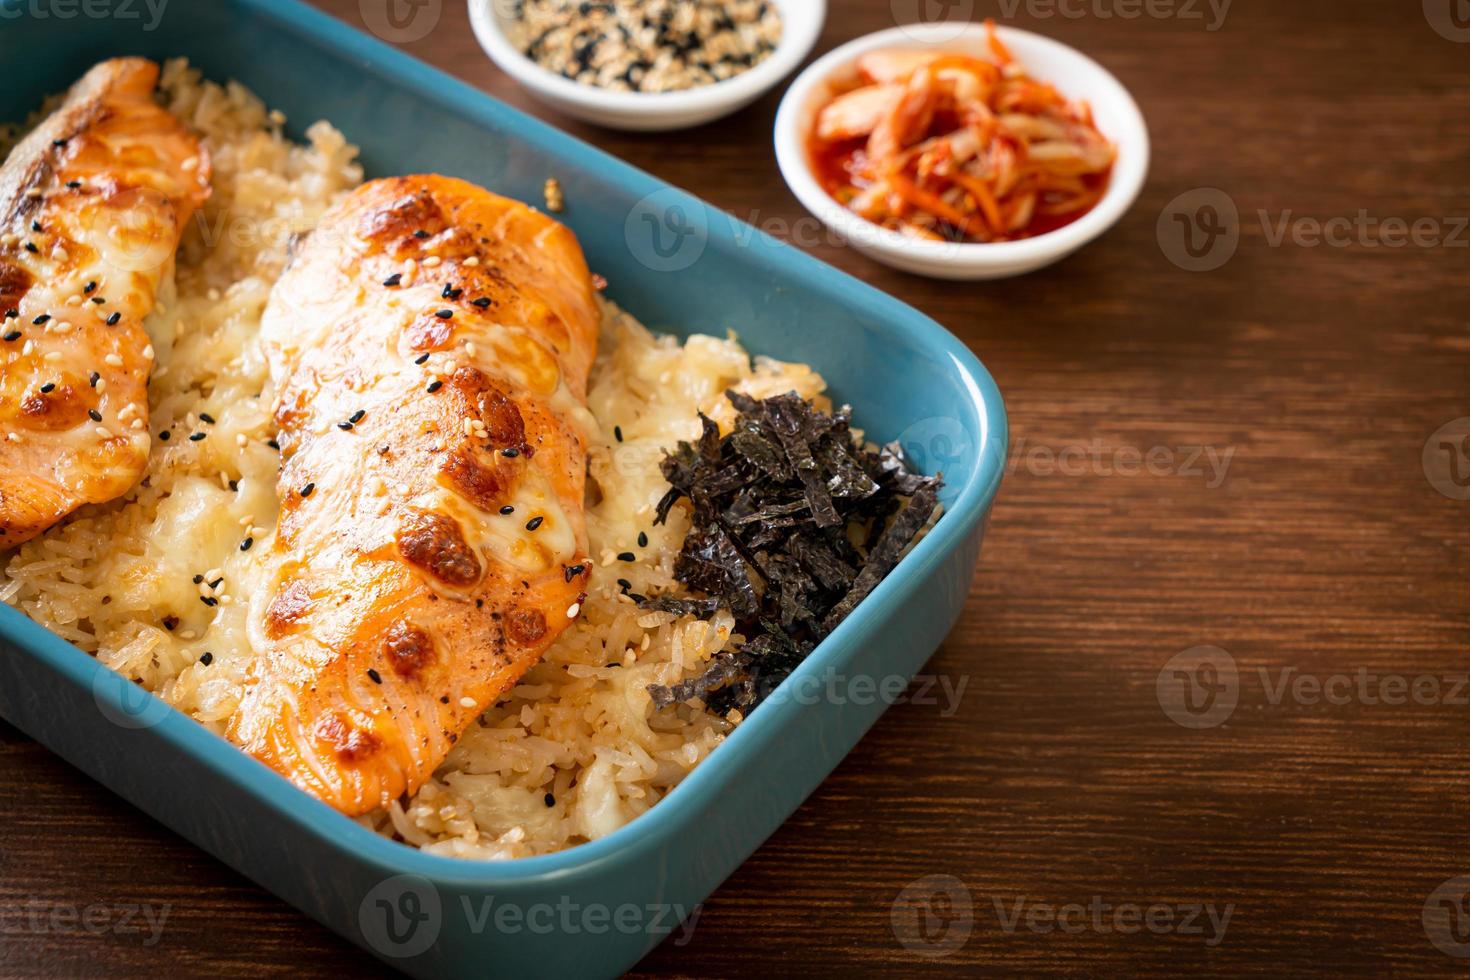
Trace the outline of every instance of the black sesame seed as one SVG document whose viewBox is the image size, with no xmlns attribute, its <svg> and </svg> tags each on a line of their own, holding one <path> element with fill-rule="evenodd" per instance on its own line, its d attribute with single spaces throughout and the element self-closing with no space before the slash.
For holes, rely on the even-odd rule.
<svg viewBox="0 0 1470 980">
<path fill-rule="evenodd" d="M 100 373 L 93 371 L 89 377 L 89 385 L 95 388 L 100 378 Z"/>
<path fill-rule="evenodd" d="M 53 140 L 51 145 L 54 147 L 63 147 L 67 145 L 67 139 L 61 138 Z"/>
<path fill-rule="evenodd" d="M 501 456 L 508 458 L 517 458 L 520 454 L 519 449 L 512 447 L 508 447 L 501 450 Z"/>
<path fill-rule="evenodd" d="M 206 438 L 207 434 L 203 432 L 195 432 L 188 436 L 189 441 L 197 442 Z"/>
<path fill-rule="evenodd" d="M 352 430 L 355 424 L 350 421 L 343 421 L 336 424 L 340 430 L 347 431 Z"/>
<path fill-rule="evenodd" d="M 253 537 L 247 537 L 240 543 L 239 548 L 242 552 L 250 550 L 253 545 Z"/>
<path fill-rule="evenodd" d="M 457 299 L 463 290 L 455 288 L 451 283 L 446 283 L 441 293 L 441 298 L 452 299 Z"/>
<path fill-rule="evenodd" d="M 570 582 L 575 578 L 581 575 L 585 571 L 585 566 L 581 564 L 574 564 L 566 567 L 564 571 L 566 582 Z"/>
<path fill-rule="evenodd" d="M 487 307 L 492 303 L 489 297 L 481 297 L 471 301 L 473 305 L 483 309 Z"/>
<path fill-rule="evenodd" d="M 349 417 L 348 421 L 349 421 L 355 424 L 361 421 L 361 420 L 365 415 L 365 410 L 358 410 Z"/>
<path fill-rule="evenodd" d="M 27 241 L 24 246 L 27 251 L 36 254 L 40 253 L 38 247 L 32 242 Z"/>
<path fill-rule="evenodd" d="M 204 422 L 210 424 L 215 424 L 216 421 L 214 417 L 206 413 L 199 413 L 199 418 Z"/>
<path fill-rule="evenodd" d="M 314 490 L 316 485 L 313 481 L 301 487 L 299 493 L 302 498 L 309 497 Z"/>
<path fill-rule="evenodd" d="M 66 182 L 66 187 L 73 189 L 78 189 L 82 186 L 81 181 L 77 180 L 73 180 Z"/>
<path fill-rule="evenodd" d="M 419 229 L 421 230 L 416 230 L 413 234 L 414 237 L 420 239 L 425 239 L 429 237 L 429 233 L 425 230 Z"/>
<path fill-rule="evenodd" d="M 102 422 L 102 416 L 100 412 L 95 409 L 89 409 L 88 412 L 89 417 L 95 422 Z"/>
<path fill-rule="evenodd" d="M 84 294 L 89 294 L 95 290 L 98 285 L 96 281 L 90 281 L 84 285 Z"/>
<path fill-rule="evenodd" d="M 4 319 L 13 319 L 19 316 L 18 308 L 12 307 L 5 310 Z"/>
<path fill-rule="evenodd" d="M 276 439 L 273 438 L 266 441 L 269 447 L 278 451 L 280 450 L 280 446 Z"/>
<path fill-rule="evenodd" d="M 171 432 L 168 430 L 164 430 L 159 433 L 158 438 L 162 441 L 168 441 L 171 437 Z"/>
<path fill-rule="evenodd" d="M 623 442 L 623 434 L 620 426 L 614 426 L 614 433 L 616 441 L 620 443 Z"/>
<path fill-rule="evenodd" d="M 48 314 L 43 313 L 33 318 L 32 323 L 35 325 L 40 325 L 48 322 L 52 317 Z"/>
<path fill-rule="evenodd" d="M 621 561 L 628 562 L 636 561 L 636 555 L 632 552 L 623 552 L 618 554 L 617 558 Z"/>
<path fill-rule="evenodd" d="M 228 481 L 229 489 L 233 492 L 238 492 L 238 481 L 233 479 Z"/>
<path fill-rule="evenodd" d="M 111 326 L 116 325 L 119 320 L 121 315 L 120 312 L 115 311 L 107 317 L 106 322 L 105 320 L 106 325 Z"/>
<path fill-rule="evenodd" d="M 374 668 L 368 668 L 366 672 L 369 678 L 376 684 L 382 684 L 382 679 L 379 673 Z"/>
<path fill-rule="evenodd" d="M 40 392 L 43 394 L 48 394 L 55 390 L 56 386 L 54 382 L 47 382 L 40 386 Z"/>
<path fill-rule="evenodd" d="M 621 589 L 625 591 L 632 589 L 632 583 L 628 580 L 624 578 L 620 578 L 616 580 Z"/>
<path fill-rule="evenodd" d="M 425 353 L 414 359 L 414 363 L 417 365 L 421 365 L 427 362 L 430 356 L 430 353 Z"/>
<path fill-rule="evenodd" d="M 217 589 L 220 584 L 225 580 L 222 576 L 208 583 L 211 589 Z"/>
<path fill-rule="evenodd" d="M 547 792 L 544 796 L 544 802 L 547 808 L 554 807 L 556 801 L 554 796 L 551 792 Z"/>
<path fill-rule="evenodd" d="M 535 531 L 541 526 L 544 520 L 543 516 L 539 515 L 526 522 L 525 526 L 528 531 Z"/>
<path fill-rule="evenodd" d="M 204 596 L 200 596 L 200 601 L 207 606 L 213 607 L 213 606 L 217 605 L 218 600 L 212 597 Z"/>
<path fill-rule="evenodd" d="M 106 297 L 96 296 L 91 298 L 91 302 L 95 304 L 101 305 L 106 303 Z"/>
<path fill-rule="evenodd" d="M 400 284 L 402 277 L 401 273 L 394 273 L 381 282 L 384 286 L 389 287 L 396 286 Z"/>
<path fill-rule="evenodd" d="M 208 666 L 212 663 L 214 658 L 212 652 L 206 650 L 200 657 L 198 662 L 204 666 Z"/>
<path fill-rule="evenodd" d="M 21 331 L 17 330 L 12 330 L 4 335 L 4 342 L 13 342 L 19 339 L 22 335 Z"/>
<path fill-rule="evenodd" d="M 442 382 L 436 379 L 430 382 L 427 386 L 426 390 L 430 393 L 437 392 L 442 386 Z"/>
<path fill-rule="evenodd" d="M 437 310 L 434 315 L 441 319 L 447 319 L 452 318 L 453 314 L 452 309 L 444 309 Z"/>
<path fill-rule="evenodd" d="M 640 532 L 637 539 L 639 547 L 647 547 L 649 540 L 646 532 Z"/>
<path fill-rule="evenodd" d="M 502 506 L 499 511 L 500 514 L 508 516 L 513 513 L 515 509 L 514 506 L 508 504 Z"/>
<path fill-rule="evenodd" d="M 42 232 L 43 229 L 38 220 L 33 219 L 31 223 L 31 230 L 38 233 Z"/>
<path fill-rule="evenodd" d="M 197 574 L 192 577 L 192 582 L 197 585 L 203 582 L 203 574 Z"/>
</svg>

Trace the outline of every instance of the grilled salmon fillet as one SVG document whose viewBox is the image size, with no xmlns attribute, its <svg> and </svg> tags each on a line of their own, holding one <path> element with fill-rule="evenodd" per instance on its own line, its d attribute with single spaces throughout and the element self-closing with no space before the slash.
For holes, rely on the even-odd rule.
<svg viewBox="0 0 1470 980">
<path fill-rule="evenodd" d="M 282 459 L 279 526 L 263 550 L 262 583 L 252 599 L 248 629 L 258 656 L 251 686 L 229 726 L 229 737 L 300 787 L 350 816 L 374 810 L 424 784 L 471 721 L 508 690 L 577 615 L 590 571 L 583 512 L 586 438 L 593 423 L 584 402 L 600 319 L 590 275 L 575 236 L 545 215 L 460 180 L 437 176 L 413 176 L 372 181 L 355 191 L 298 244 L 264 314 L 262 336 L 274 383 Z"/>
<path fill-rule="evenodd" d="M 0 497 L 0 551 L 29 540 L 84 504 L 108 501 L 126 492 L 143 474 L 149 452 L 147 382 L 154 356 L 143 326 L 161 283 L 172 274 L 175 250 L 187 221 L 210 193 L 207 154 L 180 122 L 152 100 L 159 67 L 143 58 L 122 58 L 99 63 L 72 87 L 63 104 L 12 150 L 0 171 Z"/>
</svg>

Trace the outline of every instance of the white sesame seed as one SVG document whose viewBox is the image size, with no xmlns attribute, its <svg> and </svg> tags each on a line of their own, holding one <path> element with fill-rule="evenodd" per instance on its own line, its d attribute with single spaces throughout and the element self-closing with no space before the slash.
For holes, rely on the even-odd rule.
<svg viewBox="0 0 1470 980">
<path fill-rule="evenodd" d="M 181 169 L 187 172 L 193 171 L 198 165 L 198 158 L 195 156 L 190 156 L 181 162 Z"/>
<path fill-rule="evenodd" d="M 247 436 L 243 433 L 236 433 L 236 445 L 242 448 L 247 446 L 249 441 Z"/>
<path fill-rule="evenodd" d="M 43 356 L 43 360 L 47 362 L 59 362 L 63 357 L 62 351 L 49 351 Z"/>
<path fill-rule="evenodd" d="M 23 438 L 19 433 L 12 431 L 13 432 L 8 432 L 6 438 L 13 443 L 19 443 L 23 442 Z"/>
<path fill-rule="evenodd" d="M 426 268 L 431 268 L 439 266 L 442 260 L 438 255 L 431 255 L 422 260 L 422 265 Z"/>
<path fill-rule="evenodd" d="M 105 426 L 96 426 L 94 430 L 99 437 L 103 439 L 110 439 L 114 434 Z"/>
<path fill-rule="evenodd" d="M 575 619 L 581 609 L 581 603 L 573 603 L 567 610 L 566 614 L 568 619 Z"/>
<path fill-rule="evenodd" d="M 144 349 L 143 354 L 145 358 L 152 359 L 155 355 L 155 351 L 153 345 L 149 344 Z"/>
<path fill-rule="evenodd" d="M 470 256 L 464 260 L 462 264 L 466 267 L 475 267 L 480 264 L 480 260 L 478 256 Z"/>
<path fill-rule="evenodd" d="M 107 355 L 104 359 L 104 361 L 108 366 L 119 367 L 123 366 L 123 358 L 119 355 L 115 353 Z"/>
<path fill-rule="evenodd" d="M 476 706 L 476 702 L 472 698 L 466 697 L 462 697 L 459 702 L 460 705 L 465 708 L 473 708 Z"/>
</svg>

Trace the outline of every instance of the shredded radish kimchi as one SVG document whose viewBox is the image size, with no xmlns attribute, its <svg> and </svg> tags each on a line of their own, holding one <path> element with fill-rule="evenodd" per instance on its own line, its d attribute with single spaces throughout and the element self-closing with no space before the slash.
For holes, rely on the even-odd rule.
<svg viewBox="0 0 1470 980">
<path fill-rule="evenodd" d="M 1077 220 L 1103 198 L 1113 166 L 1116 148 L 1096 129 L 1088 103 L 1065 98 L 1051 85 L 1029 77 L 998 38 L 989 22 L 989 58 L 933 51 L 896 50 L 872 52 L 858 59 L 858 77 L 820 110 L 809 152 L 819 182 L 837 201 L 871 222 L 918 238 L 962 242 L 998 242 L 1033 237 Z"/>
</svg>

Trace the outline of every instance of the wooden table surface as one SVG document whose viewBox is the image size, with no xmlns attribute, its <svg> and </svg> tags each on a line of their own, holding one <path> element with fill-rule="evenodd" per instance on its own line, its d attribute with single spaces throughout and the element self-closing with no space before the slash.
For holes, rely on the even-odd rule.
<svg viewBox="0 0 1470 980">
<path fill-rule="evenodd" d="M 1466 282 L 1470 256 L 1470 27 L 1447 0 L 1375 2 L 1152 0 L 835 0 L 817 51 L 930 10 L 993 15 L 1085 49 L 1136 95 L 1153 133 L 1153 172 L 1136 206 L 1106 237 L 1059 265 L 1021 279 L 961 286 L 906 276 L 825 240 L 779 179 L 769 144 L 777 94 L 726 121 L 675 136 L 630 136 L 574 124 L 534 105 L 474 45 L 460 0 L 426 0 L 441 21 L 407 50 L 799 245 L 933 315 L 978 352 L 1007 395 L 1013 454 L 964 616 L 926 669 L 958 696 L 895 706 L 813 796 L 705 905 L 687 945 L 664 944 L 637 968 L 645 976 L 884 972 L 1243 973 L 1437 972 L 1464 965 L 1468 934 L 1451 918 L 1470 882 L 1467 739 L 1470 588 L 1470 363 Z M 161 959 L 183 975 L 377 975 L 380 965 L 88 781 L 13 730 L 0 725 L 0 891 L 11 908 L 168 906 L 162 937 L 45 923 L 0 932 L 0 975 L 151 974 Z M 322 5 L 360 28 L 375 0 L 330 0 Z"/>
</svg>

